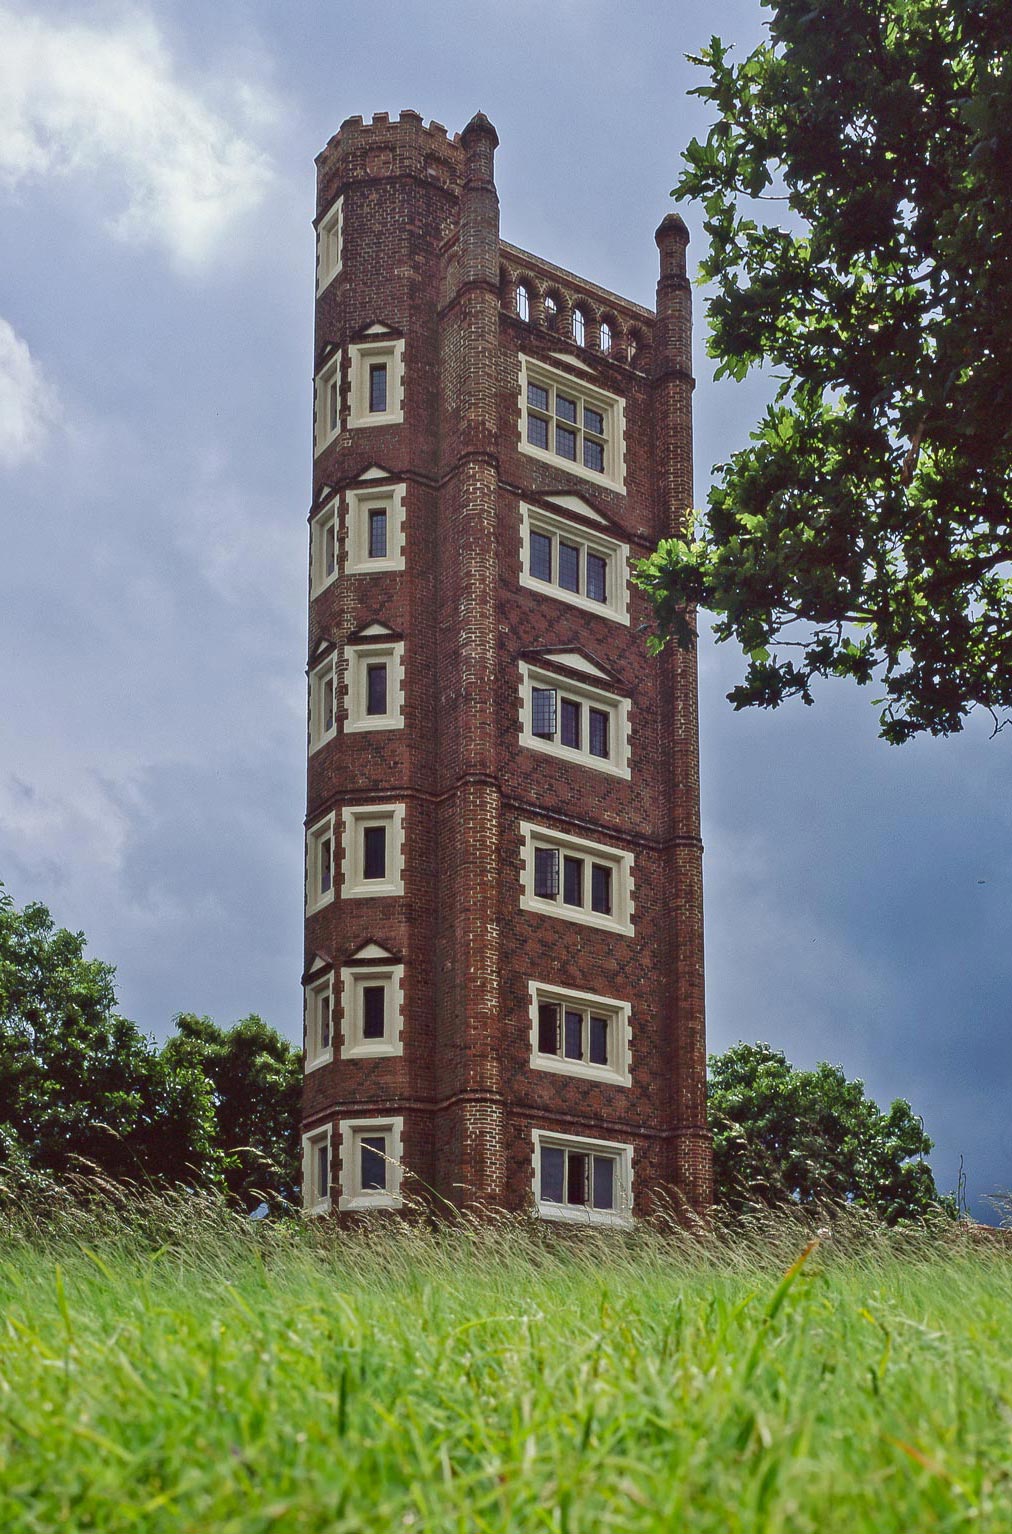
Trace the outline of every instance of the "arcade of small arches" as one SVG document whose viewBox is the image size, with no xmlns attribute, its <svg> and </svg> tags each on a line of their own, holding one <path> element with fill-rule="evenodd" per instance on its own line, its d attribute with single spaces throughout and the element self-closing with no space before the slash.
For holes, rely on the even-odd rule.
<svg viewBox="0 0 1012 1534">
<path fill-rule="evenodd" d="M 614 311 L 599 310 L 583 296 L 573 299 L 557 286 L 543 283 L 526 273 L 511 273 L 503 269 L 500 278 L 501 300 L 504 309 L 526 323 L 549 330 L 599 354 L 641 368 L 648 364 L 649 342 L 645 331 L 635 324 L 626 327 Z"/>
</svg>

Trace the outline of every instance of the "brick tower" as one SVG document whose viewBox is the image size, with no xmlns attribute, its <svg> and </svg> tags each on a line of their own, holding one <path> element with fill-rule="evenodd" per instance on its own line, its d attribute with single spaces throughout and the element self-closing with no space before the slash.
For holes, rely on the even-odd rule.
<svg viewBox="0 0 1012 1534">
<path fill-rule="evenodd" d="M 710 1196 L 710 1155 L 705 1123 L 701 858 L 694 656 L 674 649 L 647 657 L 648 604 L 629 581 L 631 563 L 680 526 L 691 499 L 690 296 L 685 274 L 686 228 L 675 214 L 662 221 L 656 314 L 501 241 L 493 167 L 497 133 L 480 112 L 458 136 L 408 111 L 347 120 L 319 157 L 313 498 L 310 515 L 309 704 L 306 925 L 305 1205 L 313 1211 L 398 1207 L 407 1196 L 537 1211 L 542 1217 L 612 1225 L 648 1211 L 659 1189 L 702 1207 Z"/>
</svg>

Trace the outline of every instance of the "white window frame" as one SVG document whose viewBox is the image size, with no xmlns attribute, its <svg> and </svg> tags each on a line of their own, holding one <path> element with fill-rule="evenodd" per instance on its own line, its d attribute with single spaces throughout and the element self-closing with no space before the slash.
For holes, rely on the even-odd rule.
<svg viewBox="0 0 1012 1534">
<path fill-rule="evenodd" d="M 534 1069 L 627 1087 L 631 1084 L 631 1021 L 629 1004 L 619 1000 L 531 979 L 529 983 L 531 1028 L 531 1065 Z M 557 1005 L 563 1014 L 567 1010 L 608 1017 L 613 1060 L 607 1065 L 594 1064 L 586 1060 L 575 1060 L 559 1055 L 543 1054 L 539 1048 L 539 1009 L 541 1005 Z M 564 1015 L 561 1023 L 564 1048 Z"/>
<path fill-rule="evenodd" d="M 625 406 L 623 398 L 592 385 L 582 379 L 521 354 L 520 359 L 519 418 L 519 450 L 564 472 L 625 495 Z M 604 415 L 604 472 L 585 467 L 581 460 L 573 461 L 549 449 L 542 449 L 528 441 L 528 383 L 553 391 L 559 387 L 567 395 L 576 399 L 578 444 L 582 439 L 582 409 L 584 405 Z"/>
<path fill-rule="evenodd" d="M 402 1116 L 370 1119 L 346 1119 L 341 1121 L 341 1152 L 339 1210 L 398 1209 L 401 1205 L 403 1122 Z M 363 1190 L 359 1184 L 359 1169 L 358 1146 L 362 1136 L 382 1134 L 388 1138 L 387 1163 L 388 1187 L 384 1190 Z"/>
<path fill-rule="evenodd" d="M 629 700 L 596 687 L 563 679 L 522 660 L 520 666 L 520 743 L 524 747 L 542 752 L 562 761 L 581 764 L 597 771 L 628 780 L 631 776 L 630 760 L 631 734 Z M 556 739 L 533 734 L 532 690 L 536 688 L 553 690 L 556 694 Z M 589 749 L 589 708 L 606 713 L 609 721 L 609 758 L 594 756 Z M 581 707 L 581 744 L 579 749 L 561 744 L 561 703 L 564 698 Z"/>
<path fill-rule="evenodd" d="M 306 915 L 312 914 L 334 901 L 337 880 L 337 850 L 335 836 L 335 815 L 331 813 L 307 829 L 306 848 Z M 331 881 L 329 890 L 323 891 L 321 887 L 322 867 L 320 856 L 321 845 L 328 836 L 330 840 L 331 850 Z"/>
<path fill-rule="evenodd" d="M 404 507 L 405 485 L 400 484 L 373 489 L 367 483 L 347 489 L 347 504 L 346 575 L 363 575 L 405 569 L 405 526 Z M 370 558 L 368 552 L 368 514 L 371 509 L 382 509 L 387 512 L 387 555 L 382 558 Z"/>
<path fill-rule="evenodd" d="M 332 652 L 320 663 L 309 670 L 309 748 L 311 754 L 335 737 L 340 704 L 339 690 L 340 686 L 336 652 Z M 332 687 L 332 706 L 331 723 L 329 729 L 325 725 L 324 697 L 328 680 Z"/>
<path fill-rule="evenodd" d="M 520 569 L 520 584 L 524 587 L 628 626 L 630 622 L 629 599 L 629 574 L 630 552 L 628 545 L 521 502 L 520 530 L 521 534 Z M 585 590 L 573 593 L 557 584 L 559 538 L 580 548 L 581 582 Z M 530 535 L 533 530 L 552 539 L 552 565 L 554 578 L 550 583 L 532 575 L 530 567 Z M 588 551 L 604 559 L 607 565 L 608 600 L 600 602 L 585 595 L 586 579 L 586 555 Z"/>
<path fill-rule="evenodd" d="M 343 863 L 342 898 L 366 898 L 403 895 L 404 841 L 405 804 L 398 803 L 346 806 L 343 811 Z M 368 826 L 386 826 L 386 876 L 383 880 L 364 879 L 364 831 Z"/>
<path fill-rule="evenodd" d="M 607 1141 L 556 1133 L 535 1128 L 533 1132 L 533 1189 L 535 1206 L 540 1218 L 569 1223 L 627 1228 L 632 1225 L 633 1197 L 633 1147 L 629 1143 Z M 546 1146 L 591 1155 L 608 1156 L 618 1163 L 615 1184 L 617 1195 L 617 1207 L 613 1210 L 599 1210 L 587 1205 L 570 1205 L 541 1199 L 541 1150 Z"/>
<path fill-rule="evenodd" d="M 403 641 L 379 642 L 348 643 L 345 647 L 344 685 L 344 732 L 368 732 L 404 728 L 404 707 Z M 382 715 L 367 714 L 367 671 L 370 663 L 385 662 L 387 666 L 387 712 Z"/>
<path fill-rule="evenodd" d="M 302 1138 L 302 1195 L 304 1212 L 308 1215 L 321 1215 L 329 1213 L 332 1207 L 333 1171 L 332 1138 L 331 1124 L 328 1124 L 320 1129 L 306 1133 Z M 317 1164 L 317 1151 L 326 1145 L 328 1170 L 328 1189 L 326 1195 L 320 1196 L 318 1191 Z"/>
<path fill-rule="evenodd" d="M 317 229 L 317 295 L 321 293 L 340 272 L 343 264 L 343 197 L 338 197 L 329 210 L 320 218 Z"/>
<path fill-rule="evenodd" d="M 634 858 L 632 853 L 563 833 L 547 826 L 521 821 L 520 828 L 522 839 L 520 866 L 521 908 L 610 932 L 633 935 L 633 908 Z M 608 865 L 612 870 L 612 912 L 608 915 L 593 911 L 590 906 L 592 880 L 588 866 L 583 883 L 586 906 L 571 906 L 562 901 L 563 883 L 562 858 L 567 855 L 581 857 L 588 865 L 594 862 Z M 535 851 L 538 846 L 558 850 L 560 858 L 559 895 L 555 898 L 535 895 Z"/>
<path fill-rule="evenodd" d="M 356 428 L 402 424 L 404 417 L 404 339 L 382 338 L 381 339 L 352 343 L 350 347 L 350 408 L 349 427 Z M 387 363 L 387 409 L 383 412 L 370 412 L 369 404 L 370 365 Z"/>
<path fill-rule="evenodd" d="M 399 1056 L 403 1054 L 402 1031 L 403 1009 L 403 965 L 388 962 L 357 966 L 347 966 L 342 969 L 342 1058 L 366 1058 Z M 366 986 L 383 985 L 385 993 L 384 1013 L 385 1033 L 381 1040 L 365 1039 L 361 1033 L 364 1020 L 362 994 Z"/>
<path fill-rule="evenodd" d="M 304 988 L 305 1002 L 305 1069 L 306 1073 L 332 1062 L 334 1054 L 334 1039 L 336 1024 L 334 1005 L 333 973 L 331 972 L 320 979 L 307 982 Z M 330 1002 L 330 1043 L 325 1048 L 320 1041 L 321 1027 L 320 1004 L 325 997 Z"/>
<path fill-rule="evenodd" d="M 340 534 L 337 497 L 333 497 L 312 519 L 310 552 L 311 594 L 317 596 L 338 577 L 340 564 Z M 334 570 L 328 574 L 326 570 L 326 534 L 328 528 L 332 528 L 334 536 Z"/>
<path fill-rule="evenodd" d="M 342 403 L 341 399 L 342 377 L 342 353 L 338 350 L 325 362 L 316 375 L 314 383 L 314 456 L 318 456 L 339 436 L 342 429 Z M 337 405 L 336 426 L 331 427 L 329 404 L 330 400 L 330 389 L 332 383 L 337 383 Z"/>
</svg>

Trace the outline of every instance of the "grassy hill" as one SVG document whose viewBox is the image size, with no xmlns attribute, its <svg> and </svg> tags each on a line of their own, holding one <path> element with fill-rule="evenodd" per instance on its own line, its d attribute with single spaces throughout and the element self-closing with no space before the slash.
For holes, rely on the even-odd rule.
<svg viewBox="0 0 1012 1534">
<path fill-rule="evenodd" d="M 96 1530 L 194 1534 L 543 1531 L 559 1534 L 609 1534 L 613 1531 L 841 1531 L 1012 1530 L 1012 1265 L 1003 1245 L 934 1234 L 897 1235 L 850 1218 L 808 1249 L 801 1224 L 767 1224 L 701 1239 L 674 1230 L 562 1239 L 518 1219 L 429 1230 L 401 1225 L 348 1236 L 308 1223 L 259 1227 L 197 1200 L 153 1198 L 127 1208 L 47 1210 L 44 1227 L 14 1210 L 0 1216 L 0 1527 L 9 1534 Z"/>
</svg>

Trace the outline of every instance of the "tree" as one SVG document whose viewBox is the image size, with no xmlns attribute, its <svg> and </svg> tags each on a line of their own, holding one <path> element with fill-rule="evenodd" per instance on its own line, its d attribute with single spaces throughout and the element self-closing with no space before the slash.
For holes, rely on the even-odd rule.
<svg viewBox="0 0 1012 1534">
<path fill-rule="evenodd" d="M 209 1086 L 199 1071 L 163 1058 L 133 1023 L 117 1014 L 113 967 L 99 960 L 86 958 L 84 935 L 57 928 L 46 906 L 34 902 L 19 911 L 0 885 L 0 1146 L 7 1159 L 59 1177 L 83 1158 L 115 1178 L 192 1180 L 196 1171 L 214 1172 L 213 1107 Z"/>
<path fill-rule="evenodd" d="M 214 1106 L 213 1141 L 222 1161 L 224 1182 L 229 1191 L 252 1208 L 266 1195 L 269 1200 L 295 1201 L 301 1180 L 299 1114 L 303 1074 L 301 1052 L 254 1013 L 224 1030 L 207 1017 L 181 1013 L 175 1020 L 176 1032 L 163 1047 L 163 1058 L 172 1068 L 197 1071 L 210 1085 Z"/>
<path fill-rule="evenodd" d="M 743 680 L 728 695 L 735 707 L 776 706 L 793 695 L 811 704 L 813 680 L 833 675 L 880 683 L 881 735 L 897 744 L 920 732 L 957 732 L 975 706 L 988 709 L 999 727 L 1012 705 L 1012 506 L 1012 8 L 1006 0 L 762 0 L 771 13 L 768 41 L 735 66 L 718 37 L 692 61 L 709 69 L 709 82 L 695 90 L 718 114 L 705 142 L 691 141 L 674 197 L 702 201 L 709 244 L 699 271 L 717 286 L 707 306 L 716 376 L 741 379 L 760 366 L 780 380 L 776 398 L 743 449 L 718 466 L 706 513 L 684 537 L 665 541 L 641 569 L 641 582 L 654 599 L 660 635 L 691 646 L 696 604 L 713 611 L 718 640 L 738 639 L 748 659 Z M 755 212 L 779 197 L 776 224 Z"/>
<path fill-rule="evenodd" d="M 862 1081 L 848 1081 L 839 1067 L 822 1063 L 813 1070 L 793 1069 L 782 1052 L 764 1043 L 740 1043 L 709 1060 L 708 1109 L 714 1144 L 716 1201 L 736 1211 L 755 1204 L 774 1205 L 787 1197 L 806 1205 L 850 1201 L 873 1210 L 889 1222 L 924 1215 L 939 1201 L 930 1167 L 921 1159 L 933 1146 L 907 1101 L 896 1100 L 885 1114 L 866 1096 Z"/>
</svg>

